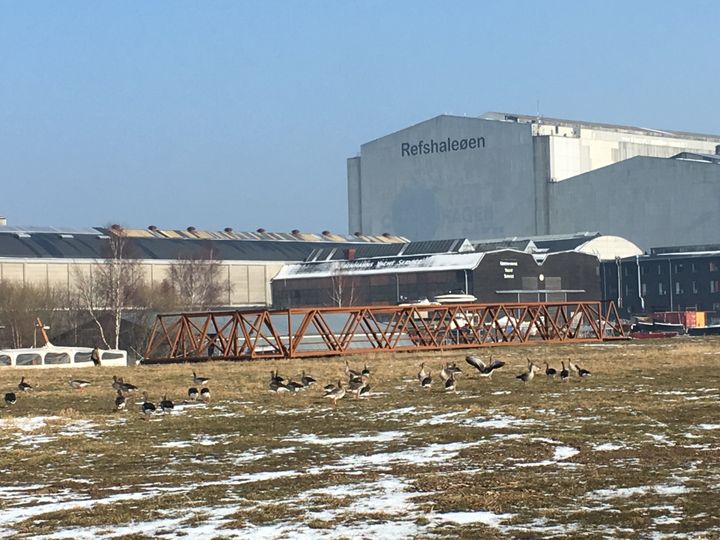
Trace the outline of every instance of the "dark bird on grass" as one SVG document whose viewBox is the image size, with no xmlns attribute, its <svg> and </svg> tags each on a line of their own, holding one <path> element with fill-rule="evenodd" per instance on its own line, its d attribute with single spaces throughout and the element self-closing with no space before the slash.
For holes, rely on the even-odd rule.
<svg viewBox="0 0 720 540">
<path fill-rule="evenodd" d="M 332 389 L 326 393 L 324 397 L 332 400 L 335 407 L 338 400 L 342 399 L 346 395 L 346 390 L 343 385 L 341 380 L 339 380 L 337 386 Z"/>
<path fill-rule="evenodd" d="M 586 369 L 582 368 L 576 364 L 570 362 L 570 366 L 575 369 L 578 375 L 582 378 L 586 378 L 590 376 L 592 374 Z"/>
<path fill-rule="evenodd" d="M 276 393 L 282 393 L 290 391 L 288 386 L 282 382 L 282 378 L 278 379 L 277 377 L 272 377 L 269 385 L 269 389 Z"/>
<path fill-rule="evenodd" d="M 209 401 L 211 396 L 210 389 L 207 387 L 202 387 L 200 391 L 200 398 L 204 401 Z"/>
<path fill-rule="evenodd" d="M 356 391 L 366 385 L 367 382 L 365 377 L 355 377 L 350 380 L 348 384 L 348 389 L 352 391 Z"/>
<path fill-rule="evenodd" d="M 422 385 L 422 381 L 428 376 L 428 372 L 426 372 L 425 367 L 425 362 L 421 363 L 420 370 L 417 375 L 418 379 Z"/>
<path fill-rule="evenodd" d="M 361 376 L 364 377 L 369 377 L 370 375 L 370 370 L 367 364 L 365 362 L 363 370 L 361 372 Z"/>
<path fill-rule="evenodd" d="M 535 372 L 541 370 L 538 366 L 528 360 L 528 371 L 516 376 L 516 378 L 520 380 L 525 383 L 530 382 L 534 377 Z"/>
<path fill-rule="evenodd" d="M 7 392 L 9 393 L 5 393 L 4 398 L 6 404 L 9 405 L 13 405 L 17 402 L 17 397 L 15 393 L 13 392 Z"/>
<path fill-rule="evenodd" d="M 193 401 L 197 399 L 199 395 L 199 390 L 195 387 L 190 387 L 188 390 L 188 398 Z"/>
<path fill-rule="evenodd" d="M 271 370 L 271 377 L 270 379 L 271 383 L 274 382 L 280 384 L 284 383 L 285 379 L 281 376 L 279 374 L 277 370 Z"/>
<path fill-rule="evenodd" d="M 452 375 L 453 374 L 452 370 L 449 369 L 449 364 L 446 362 L 440 372 L 440 376 L 443 381 L 447 381 Z"/>
<path fill-rule="evenodd" d="M 323 389 L 326 395 L 327 394 L 335 390 L 336 389 L 336 385 L 331 383 L 324 386 Z"/>
<path fill-rule="evenodd" d="M 291 379 L 290 379 L 286 385 L 291 392 L 295 392 L 306 389 L 304 385 Z"/>
<path fill-rule="evenodd" d="M 160 406 L 161 410 L 165 413 L 167 413 L 171 412 L 174 408 L 174 403 L 170 400 L 168 399 L 166 394 L 165 394 L 160 402 Z"/>
<path fill-rule="evenodd" d="M 562 370 L 560 372 L 560 377 L 561 381 L 567 381 L 569 378 L 569 372 L 567 368 L 565 366 L 564 362 L 561 362 L 562 366 Z"/>
<path fill-rule="evenodd" d="M 504 366 L 505 362 L 498 360 L 492 360 L 491 356 L 488 364 L 486 364 L 478 357 L 474 355 L 468 355 L 466 358 L 466 362 L 477 369 L 481 377 L 486 377 L 491 378 L 494 370 L 498 369 Z"/>
<path fill-rule="evenodd" d="M 356 390 L 356 399 L 367 397 L 370 395 L 370 385 L 364 383 L 361 387 Z"/>
<path fill-rule="evenodd" d="M 25 392 L 29 391 L 33 389 L 33 386 L 26 382 L 24 376 L 20 378 L 22 379 L 18 385 L 18 389 L 21 391 Z"/>
<path fill-rule="evenodd" d="M 312 377 L 308 375 L 307 376 L 304 370 L 302 373 L 301 381 L 304 386 L 307 387 L 314 385 L 317 381 Z"/>
<path fill-rule="evenodd" d="M 549 366 L 548 362 L 545 362 L 546 366 L 545 372 L 546 376 L 550 378 L 554 378 L 557 374 L 557 370 L 555 368 L 549 367 Z"/>
<path fill-rule="evenodd" d="M 193 382 L 198 385 L 207 385 L 210 379 L 206 377 L 198 376 L 194 370 L 193 372 Z"/>
<path fill-rule="evenodd" d="M 456 389 L 456 381 L 453 373 L 450 373 L 450 375 L 445 381 L 444 386 L 446 391 L 455 391 Z"/>
<path fill-rule="evenodd" d="M 115 399 L 115 409 L 118 410 L 124 410 L 126 406 L 126 399 L 120 389 L 117 389 L 117 395 Z"/>
<path fill-rule="evenodd" d="M 119 381 L 120 389 L 122 389 L 124 393 L 125 392 L 130 393 L 134 392 L 138 390 L 137 386 L 133 384 L 125 382 L 123 378 L 120 378 Z"/>
<path fill-rule="evenodd" d="M 147 417 L 153 414 L 156 410 L 156 406 L 152 402 L 148 401 L 148 396 L 147 392 L 143 392 L 143 402 L 141 406 L 141 410 L 143 414 Z"/>
<path fill-rule="evenodd" d="M 68 384 L 74 389 L 83 389 L 91 384 L 90 382 L 85 380 L 79 379 L 77 379 L 70 377 L 68 381 Z"/>
<path fill-rule="evenodd" d="M 432 379 L 430 371 L 426 372 L 425 373 L 424 377 L 420 380 L 421 387 L 424 388 L 430 389 L 432 385 Z"/>
</svg>

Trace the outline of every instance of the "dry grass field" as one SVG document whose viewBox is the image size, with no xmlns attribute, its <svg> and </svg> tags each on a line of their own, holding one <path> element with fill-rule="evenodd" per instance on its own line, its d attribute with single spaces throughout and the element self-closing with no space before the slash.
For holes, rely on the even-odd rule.
<svg viewBox="0 0 720 540">
<path fill-rule="evenodd" d="M 518 538 L 720 538 L 720 340 L 680 338 L 662 341 L 495 349 L 491 353 L 508 363 L 491 380 L 479 378 L 464 361 L 465 352 L 383 355 L 348 359 L 358 369 L 366 360 L 371 370 L 371 396 L 358 400 L 348 396 L 333 407 L 318 386 L 296 394 L 273 394 L 268 389 L 270 369 L 298 379 L 303 368 L 323 385 L 344 375 L 344 359 L 111 368 L 77 370 L 0 371 L 0 392 L 15 390 L 22 374 L 37 388 L 19 396 L 15 406 L 0 405 L 0 534 L 21 538 Z M 113 374 L 147 390 L 156 404 L 165 392 L 177 403 L 174 412 L 144 419 L 139 408 L 141 397 L 133 394 L 127 411 L 114 412 Z M 525 369 L 527 358 L 556 367 L 569 358 L 593 372 L 588 379 L 548 380 L 542 372 L 526 385 L 514 377 Z M 194 369 L 210 379 L 212 398 L 208 404 L 183 403 Z M 444 392 L 439 383 L 438 369 L 448 359 L 463 367 L 456 392 Z M 435 383 L 430 392 L 420 388 L 416 375 L 422 360 L 433 372 Z M 72 390 L 66 382 L 69 375 L 93 381 L 86 390 Z"/>
</svg>

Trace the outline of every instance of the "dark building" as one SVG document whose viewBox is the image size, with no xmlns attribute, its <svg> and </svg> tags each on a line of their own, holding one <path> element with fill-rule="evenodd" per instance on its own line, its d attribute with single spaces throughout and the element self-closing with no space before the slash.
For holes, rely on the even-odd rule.
<svg viewBox="0 0 720 540">
<path fill-rule="evenodd" d="M 716 312 L 720 311 L 720 245 L 702 245 L 696 246 L 654 248 L 648 254 L 604 262 L 601 271 L 603 298 L 615 301 L 622 315 L 643 314 L 654 312 L 692 310 Z"/>
<path fill-rule="evenodd" d="M 315 306 L 390 305 L 427 299 L 450 293 L 461 293 L 475 296 L 480 303 L 580 300 L 600 300 L 600 264 L 597 256 L 572 251 L 544 254 L 536 254 L 509 249 L 495 251 L 416 254 L 366 258 L 318 260 L 286 265 L 272 281 L 272 292 L 275 308 Z M 418 251 L 410 242 L 406 251 Z"/>
</svg>

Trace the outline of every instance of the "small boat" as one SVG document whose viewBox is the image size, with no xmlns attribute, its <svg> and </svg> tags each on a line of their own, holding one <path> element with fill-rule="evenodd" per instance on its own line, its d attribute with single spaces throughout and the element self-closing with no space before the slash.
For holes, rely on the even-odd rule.
<svg viewBox="0 0 720 540">
<path fill-rule="evenodd" d="M 690 327 L 687 330 L 687 334 L 691 336 L 709 336 L 720 335 L 720 325 L 710 325 L 706 326 Z"/>
<path fill-rule="evenodd" d="M 0 367 L 39 368 L 72 368 L 91 367 L 96 365 L 92 357 L 95 348 L 89 347 L 76 347 L 56 346 L 49 342 L 41 347 L 37 347 L 14 349 L 0 349 Z M 100 358 L 100 366 L 120 367 L 128 365 L 127 351 L 118 349 L 111 349 L 107 350 L 98 350 Z"/>
<path fill-rule="evenodd" d="M 469 304 L 476 303 L 478 298 L 473 295 L 461 293 L 452 293 L 448 294 L 438 295 L 432 299 L 436 302 L 442 304 L 461 304 L 465 303 Z"/>
</svg>

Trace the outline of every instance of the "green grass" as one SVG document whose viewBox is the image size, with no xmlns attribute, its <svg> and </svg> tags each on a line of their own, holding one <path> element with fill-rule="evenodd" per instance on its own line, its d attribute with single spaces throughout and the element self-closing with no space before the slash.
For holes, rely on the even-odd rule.
<svg viewBox="0 0 720 540">
<path fill-rule="evenodd" d="M 344 375 L 344 359 L 194 365 L 198 372 L 211 378 L 212 401 L 144 420 L 133 397 L 128 411 L 113 412 L 112 375 L 118 375 L 148 391 L 155 403 L 166 393 L 179 405 L 191 383 L 192 366 L 149 366 L 77 370 L 71 374 L 94 382 L 84 392 L 69 389 L 66 370 L 0 371 L 0 392 L 14 389 L 22 375 L 38 388 L 20 396 L 16 405 L 0 409 L 0 531 L 20 537 L 40 538 L 63 532 L 79 537 L 168 538 L 199 537 L 388 537 L 491 538 L 514 537 L 637 538 L 663 534 L 708 538 L 720 538 L 720 383 L 720 340 L 679 339 L 605 346 L 558 345 L 494 350 L 508 364 L 490 380 L 477 378 L 463 359 L 464 353 L 381 354 L 349 359 L 352 365 L 370 364 L 373 396 L 360 401 L 347 397 L 333 407 L 317 388 L 295 395 L 275 395 L 266 390 L 271 368 L 298 379 L 303 368 L 324 384 Z M 557 366 L 569 358 L 593 372 L 589 379 L 572 378 L 568 383 L 547 380 L 542 373 L 526 385 L 514 378 L 524 369 L 526 357 Z M 436 378 L 443 361 L 458 360 L 464 370 L 455 393 L 421 389 L 415 377 L 423 360 Z"/>
</svg>

